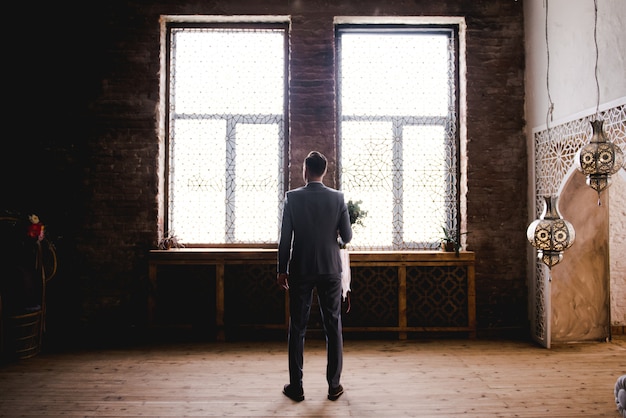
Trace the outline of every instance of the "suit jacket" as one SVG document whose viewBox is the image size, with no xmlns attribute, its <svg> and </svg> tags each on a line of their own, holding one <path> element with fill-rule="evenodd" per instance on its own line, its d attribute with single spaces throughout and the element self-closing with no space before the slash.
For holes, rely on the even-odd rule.
<svg viewBox="0 0 626 418">
<path fill-rule="evenodd" d="M 285 197 L 278 255 L 278 274 L 287 272 L 292 275 L 340 275 L 342 271 L 339 248 L 337 240 L 338 233 L 344 243 L 348 243 L 352 237 L 352 231 L 347 206 L 345 202 L 343 193 L 328 187 L 319 182 L 310 182 L 305 186 L 287 192 Z"/>
</svg>

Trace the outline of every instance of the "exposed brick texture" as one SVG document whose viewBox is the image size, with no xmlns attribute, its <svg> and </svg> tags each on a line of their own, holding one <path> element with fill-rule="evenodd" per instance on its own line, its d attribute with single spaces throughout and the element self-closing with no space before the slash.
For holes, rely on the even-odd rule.
<svg viewBox="0 0 626 418">
<path fill-rule="evenodd" d="M 159 99 L 160 37 L 160 14 L 291 15 L 291 54 L 290 125 L 291 187 L 301 185 L 301 160 L 310 149 L 319 149 L 332 159 L 336 156 L 333 16 L 465 16 L 467 24 L 467 122 L 468 188 L 467 201 L 468 249 L 476 252 L 477 323 L 480 331 L 511 329 L 527 335 L 527 240 L 527 160 L 524 130 L 524 62 L 522 2 L 509 0 L 459 1 L 391 0 L 329 1 L 325 0 L 131 1 L 124 2 L 93 0 L 69 21 L 66 10 L 47 7 L 31 28 L 38 43 L 23 43 L 18 62 L 34 72 L 17 71 L 11 91 L 16 118 L 7 123 L 20 123 L 22 137 L 7 137 L 17 148 L 4 154 L 21 168 L 9 170 L 1 206 L 36 211 L 57 235 L 62 266 L 55 282 L 50 284 L 49 331 L 70 331 L 77 326 L 121 328 L 141 325 L 147 273 L 146 252 L 157 245 L 159 150 L 157 127 Z M 335 163 L 330 166 L 329 185 L 336 185 Z"/>
</svg>

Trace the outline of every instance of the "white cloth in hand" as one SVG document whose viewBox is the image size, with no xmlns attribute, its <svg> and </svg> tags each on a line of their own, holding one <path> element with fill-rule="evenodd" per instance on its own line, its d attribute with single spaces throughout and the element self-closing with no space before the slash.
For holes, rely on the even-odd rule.
<svg viewBox="0 0 626 418">
<path fill-rule="evenodd" d="M 350 262 L 348 250 L 344 248 L 340 249 L 340 254 L 342 266 L 341 280 L 342 282 L 342 297 L 345 302 L 347 294 L 351 290 L 350 285 L 351 287 L 351 279 Z"/>
</svg>

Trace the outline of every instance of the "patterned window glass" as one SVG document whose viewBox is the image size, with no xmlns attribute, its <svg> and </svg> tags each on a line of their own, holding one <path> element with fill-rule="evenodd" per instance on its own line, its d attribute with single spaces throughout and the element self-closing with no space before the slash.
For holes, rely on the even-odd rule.
<svg viewBox="0 0 626 418">
<path fill-rule="evenodd" d="M 359 207 L 367 213 L 362 225 L 356 225 L 352 246 L 358 249 L 383 250 L 438 249 L 444 226 L 455 231 L 459 223 L 459 155 L 457 104 L 457 73 L 458 47 L 454 28 L 346 26 L 338 28 L 339 97 L 340 167 L 341 187 L 348 199 L 362 202 Z"/>
<path fill-rule="evenodd" d="M 167 230 L 176 235 L 181 242 L 189 245 L 219 244 L 275 243 L 279 232 L 279 218 L 284 192 L 285 48 L 287 35 L 284 28 L 188 27 L 169 27 L 168 38 L 168 76 L 167 213 Z"/>
</svg>

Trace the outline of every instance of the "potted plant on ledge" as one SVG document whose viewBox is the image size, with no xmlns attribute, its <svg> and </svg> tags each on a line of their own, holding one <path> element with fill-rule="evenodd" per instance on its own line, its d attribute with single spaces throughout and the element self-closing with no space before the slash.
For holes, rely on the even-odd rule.
<svg viewBox="0 0 626 418">
<path fill-rule="evenodd" d="M 441 238 L 441 247 L 442 251 L 449 252 L 453 252 L 453 250 L 458 257 L 461 247 L 460 239 L 462 235 L 469 233 L 467 232 L 457 233 L 456 230 L 449 229 L 445 226 L 442 227 L 443 232 L 443 236 Z"/>
<path fill-rule="evenodd" d="M 183 244 L 179 242 L 179 238 L 174 234 L 169 232 L 158 242 L 158 249 L 163 250 L 168 250 L 174 248 L 184 248 Z"/>
</svg>

